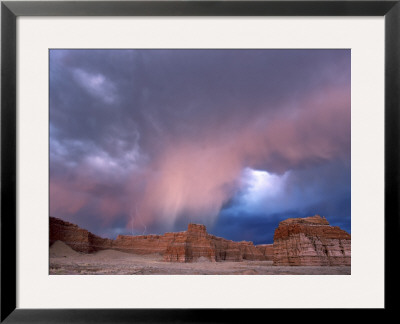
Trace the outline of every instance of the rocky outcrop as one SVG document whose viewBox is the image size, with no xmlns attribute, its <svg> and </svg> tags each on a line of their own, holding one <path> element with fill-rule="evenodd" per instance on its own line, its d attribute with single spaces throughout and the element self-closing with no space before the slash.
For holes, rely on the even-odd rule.
<svg viewBox="0 0 400 324">
<path fill-rule="evenodd" d="M 305 218 L 291 218 L 281 222 L 275 231 L 273 244 L 254 246 L 253 242 L 235 242 L 208 234 L 204 225 L 194 224 L 189 224 L 187 231 L 170 233 L 162 235 L 142 235 L 136 236 L 120 235 L 114 240 L 99 237 L 76 225 L 50 216 L 50 245 L 59 240 L 65 243 L 77 252 L 89 253 L 106 249 L 111 249 L 134 254 L 161 254 L 164 260 L 170 262 L 193 262 L 199 260 L 207 260 L 213 262 L 225 261 L 262 260 L 273 260 L 273 265 L 292 266 L 326 266 L 351 265 L 351 235 L 337 227 L 330 226 L 328 221 L 324 218 L 319 216 Z"/>
<path fill-rule="evenodd" d="M 341 266 L 343 265 L 350 266 L 351 262 L 351 238 L 350 234 L 336 226 L 330 226 L 328 221 L 324 218 L 317 215 L 316 216 L 305 218 L 293 218 L 280 222 L 280 223 L 274 234 L 274 242 L 273 246 L 274 254 L 273 259 L 274 265 L 281 266 Z"/>
<path fill-rule="evenodd" d="M 256 245 L 256 247 L 265 258 L 265 260 L 269 261 L 273 261 L 274 252 L 273 245 L 273 244 L 266 244 L 262 245 Z"/>
<path fill-rule="evenodd" d="M 158 253 L 159 254 L 164 254 L 166 249 L 173 240 L 174 235 L 179 233 L 167 233 L 163 235 L 141 235 L 137 236 L 123 235 L 118 235 L 116 240 L 112 242 L 113 244 L 112 248 L 120 251 L 129 253 L 145 255 Z"/>
<path fill-rule="evenodd" d="M 265 256 L 256 248 L 252 242 L 244 241 L 240 242 L 239 243 L 239 248 L 241 255 L 242 259 L 245 260 L 256 261 L 265 260 Z"/>
<path fill-rule="evenodd" d="M 59 240 L 65 243 L 73 249 L 77 251 L 85 253 L 89 253 L 108 248 L 112 245 L 112 240 L 102 238 L 93 234 L 86 230 L 81 228 L 76 225 L 62 220 L 54 217 L 50 217 L 49 228 L 49 241 L 50 245 Z"/>
<path fill-rule="evenodd" d="M 143 235 L 139 236 L 119 235 L 115 240 L 105 239 L 97 236 L 85 230 L 80 228 L 76 225 L 50 216 L 50 245 L 58 240 L 62 241 L 75 250 L 80 252 L 89 253 L 105 249 L 111 249 L 129 253 L 140 254 L 153 254 L 157 253 L 163 255 L 164 261 L 175 262 L 191 262 L 199 260 L 208 260 L 212 262 L 219 261 L 266 260 L 265 255 L 250 242 L 235 242 L 208 234 L 204 225 L 194 224 L 189 224 L 188 230 L 183 232 L 167 233 L 163 235 Z"/>
<path fill-rule="evenodd" d="M 215 251 L 215 247 L 212 243 L 204 225 L 193 224 L 189 224 L 187 232 L 174 233 L 173 237 L 164 254 L 164 260 L 172 262 L 191 262 L 203 258 L 212 261 L 216 261 Z"/>
<path fill-rule="evenodd" d="M 187 232 L 173 233 L 175 234 L 172 241 L 167 248 L 164 255 L 164 261 L 183 262 L 191 262 L 205 259 L 212 262 L 227 261 L 258 260 L 265 260 L 265 258 L 261 252 L 254 246 L 252 242 L 236 242 L 228 240 L 208 234 L 204 225 L 193 224 L 189 224 Z"/>
</svg>

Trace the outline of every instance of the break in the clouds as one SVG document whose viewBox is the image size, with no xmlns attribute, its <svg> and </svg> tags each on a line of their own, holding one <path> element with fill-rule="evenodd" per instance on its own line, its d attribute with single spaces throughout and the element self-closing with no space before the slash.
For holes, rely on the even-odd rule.
<svg viewBox="0 0 400 324">
<path fill-rule="evenodd" d="M 184 230 L 189 222 L 204 223 L 210 233 L 234 240 L 251 240 L 257 243 L 271 242 L 274 229 L 281 220 L 290 217 L 303 217 L 318 214 L 325 216 L 332 223 L 350 232 L 350 144 L 351 140 L 350 107 L 350 50 L 50 50 L 50 215 L 73 222 L 99 235 L 112 238 L 119 234 L 161 233 Z"/>
</svg>

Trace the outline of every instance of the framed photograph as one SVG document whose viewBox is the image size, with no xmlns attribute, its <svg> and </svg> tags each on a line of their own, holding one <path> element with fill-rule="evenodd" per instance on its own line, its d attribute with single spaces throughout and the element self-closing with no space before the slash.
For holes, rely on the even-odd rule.
<svg viewBox="0 0 400 324">
<path fill-rule="evenodd" d="M 276 309 L 393 309 L 394 301 L 389 296 L 398 282 L 392 256 L 398 235 L 399 63 L 399 28 L 400 4 L 396 1 L 92 1 L 88 2 L 4 1 L 1 6 L 2 46 L 1 156 L 2 162 L 1 231 L 1 320 L 9 323 L 32 322 L 70 323 L 89 321 L 113 323 L 134 321 L 235 322 L 238 313 Z"/>
</svg>

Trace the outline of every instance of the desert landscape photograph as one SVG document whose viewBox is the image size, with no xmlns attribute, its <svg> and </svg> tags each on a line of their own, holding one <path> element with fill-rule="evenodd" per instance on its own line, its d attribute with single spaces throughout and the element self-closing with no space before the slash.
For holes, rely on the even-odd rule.
<svg viewBox="0 0 400 324">
<path fill-rule="evenodd" d="M 49 275 L 351 275 L 351 51 L 347 49 L 49 49 Z"/>
</svg>

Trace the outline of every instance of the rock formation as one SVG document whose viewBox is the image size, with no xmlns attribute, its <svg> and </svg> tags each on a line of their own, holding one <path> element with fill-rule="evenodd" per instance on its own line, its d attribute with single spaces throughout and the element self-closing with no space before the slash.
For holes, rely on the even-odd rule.
<svg viewBox="0 0 400 324">
<path fill-rule="evenodd" d="M 317 215 L 316 216 L 305 218 L 291 218 L 281 222 L 280 223 L 274 234 L 274 242 L 273 246 L 274 254 L 273 259 L 274 265 L 281 266 L 340 266 L 344 265 L 349 266 L 351 263 L 351 235 L 338 227 L 330 226 L 328 221 L 324 218 Z"/>
<path fill-rule="evenodd" d="M 101 250 L 107 249 L 111 249 L 129 253 L 140 254 L 152 254 L 157 253 L 163 255 L 164 261 L 175 262 L 190 262 L 202 259 L 206 259 L 210 261 L 231 261 L 254 260 L 266 260 L 265 255 L 250 242 L 235 242 L 221 238 L 208 234 L 204 225 L 193 224 L 189 224 L 187 232 L 166 233 L 163 235 L 142 235 L 138 236 L 120 235 L 114 240 L 102 238 L 93 234 L 86 230 L 80 228 L 76 225 L 50 216 L 50 245 L 58 240 L 62 241 L 75 250 L 84 253 L 90 253 Z"/>
<path fill-rule="evenodd" d="M 211 261 L 216 261 L 216 251 L 206 231 L 206 227 L 203 225 L 193 224 L 189 224 L 187 232 L 174 233 L 173 237 L 164 254 L 164 261 L 187 262 L 195 261 L 203 257 Z"/>
<path fill-rule="evenodd" d="M 77 225 L 70 223 L 54 217 L 50 217 L 49 235 L 49 239 L 50 245 L 59 240 L 65 243 L 73 249 L 77 251 L 85 253 L 89 253 L 104 249 L 110 248 L 112 244 L 112 240 L 108 239 L 105 239 L 95 235 L 84 229 L 79 228 Z"/>
<path fill-rule="evenodd" d="M 118 235 L 115 241 L 114 240 L 111 248 L 117 250 L 124 252 L 143 255 L 156 253 L 163 254 L 172 239 L 167 235 L 168 233 L 164 235 L 142 235 L 138 236 L 124 235 Z"/>
<path fill-rule="evenodd" d="M 206 259 L 213 262 L 218 261 L 231 261 L 254 260 L 265 260 L 264 255 L 254 246 L 252 242 L 236 242 L 228 240 L 208 234 L 204 225 L 193 224 L 189 224 L 187 232 L 175 233 L 174 238 L 167 248 L 164 255 L 164 260 L 168 261 L 183 262 L 190 262 L 202 259 Z"/>
<path fill-rule="evenodd" d="M 330 226 L 328 221 L 324 218 L 319 216 L 305 218 L 291 218 L 281 222 L 275 231 L 273 244 L 260 245 L 256 246 L 251 242 L 235 242 L 208 234 L 205 225 L 189 224 L 187 231 L 170 233 L 162 235 L 142 235 L 136 236 L 120 235 L 114 240 L 102 238 L 80 228 L 76 225 L 50 216 L 50 245 L 59 240 L 65 243 L 77 252 L 90 253 L 101 250 L 110 249 L 136 254 L 161 254 L 164 260 L 170 262 L 191 262 L 199 260 L 208 260 L 212 262 L 224 261 L 263 260 L 272 261 L 275 266 L 327 266 L 350 265 L 351 261 L 351 235 L 337 227 Z"/>
<path fill-rule="evenodd" d="M 273 245 L 274 244 L 264 244 L 262 245 L 256 245 L 256 248 L 264 255 L 265 259 L 265 260 L 269 261 L 273 261 L 274 252 Z"/>
</svg>

